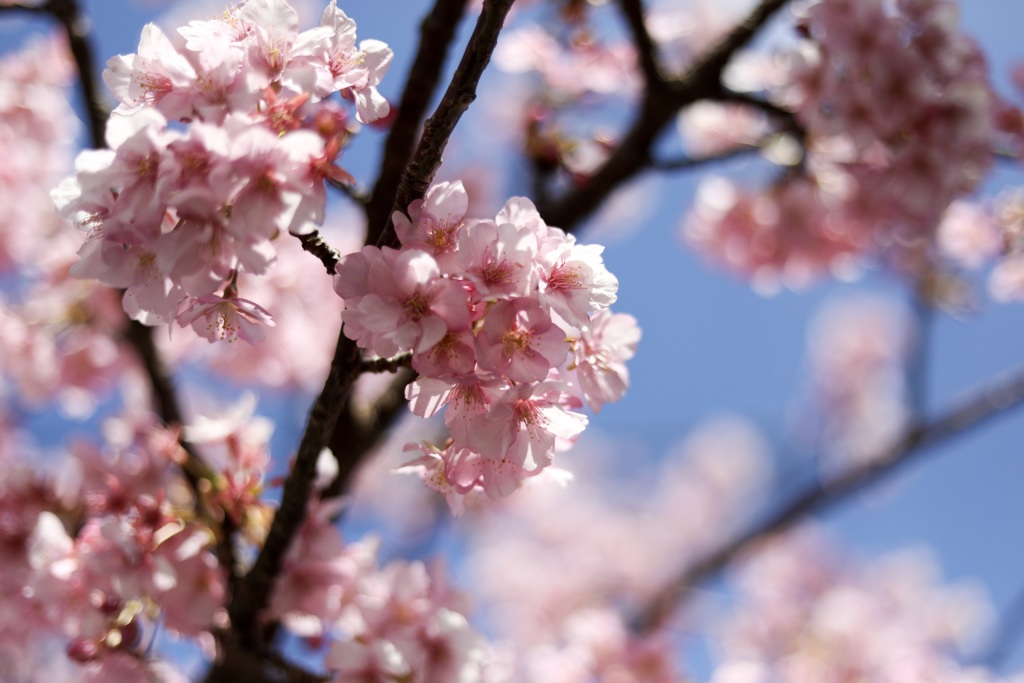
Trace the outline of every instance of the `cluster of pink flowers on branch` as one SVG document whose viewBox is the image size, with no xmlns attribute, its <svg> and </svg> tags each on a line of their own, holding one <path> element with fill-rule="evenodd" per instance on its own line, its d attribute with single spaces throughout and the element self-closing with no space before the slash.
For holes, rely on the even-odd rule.
<svg viewBox="0 0 1024 683">
<path fill-rule="evenodd" d="M 20 656 L 7 651 L 11 645 L 33 646 L 61 638 L 69 660 L 82 665 L 83 680 L 157 680 L 146 651 L 157 625 L 181 635 L 201 638 L 224 619 L 225 572 L 215 553 L 215 538 L 205 520 L 192 514 L 192 496 L 178 469 L 184 457 L 176 432 L 159 425 L 149 413 L 129 413 L 104 422 L 104 448 L 81 443 L 50 478 L 24 467 L 17 459 L 0 452 L 0 537 L 2 541 L 0 595 L 4 606 L 0 620 L 1 660 L 5 667 Z"/>
<path fill-rule="evenodd" d="M 903 255 L 928 241 L 952 201 L 974 190 L 992 162 L 994 144 L 999 134 L 999 119 L 1005 109 L 989 83 L 983 54 L 974 42 L 959 31 L 955 5 L 947 0 L 820 0 L 805 10 L 797 27 L 803 39 L 787 54 L 787 67 L 768 88 L 783 107 L 793 111 L 806 136 L 806 156 L 795 171 L 806 178 L 795 182 L 789 174 L 763 195 L 762 210 L 750 210 L 759 200 L 736 193 L 723 203 L 722 195 L 703 194 L 687 232 L 700 248 L 743 273 L 777 281 L 806 280 L 806 274 L 837 266 L 848 255 L 880 246 L 898 266 L 905 266 Z M 790 198 L 799 198 L 801 220 L 775 221 L 772 215 L 785 212 Z"/>
<path fill-rule="evenodd" d="M 604 266 L 600 246 L 581 245 L 562 230 L 546 225 L 529 199 L 511 198 L 494 219 L 465 219 L 469 199 L 461 182 L 437 184 L 409 208 L 408 218 L 397 211 L 393 218 L 402 249 L 367 247 L 342 259 L 337 268 L 336 291 L 345 299 L 344 332 L 361 347 L 383 358 L 411 351 L 411 364 L 421 375 L 407 392 L 412 411 L 427 418 L 446 406 L 445 419 L 452 438 L 443 450 L 421 445 L 422 457 L 416 460 L 430 486 L 443 492 L 454 511 L 461 511 L 462 495 L 481 487 L 491 498 L 510 495 L 524 478 L 537 474 L 551 463 L 554 452 L 575 440 L 588 422 L 578 410 L 586 401 L 594 410 L 621 397 L 629 380 L 624 362 L 633 356 L 640 333 L 632 316 L 609 312 L 619 284 Z"/>
<path fill-rule="evenodd" d="M 288 629 L 314 646 L 327 645 L 323 664 L 341 680 L 402 681 L 412 683 L 429 683 L 445 681 L 479 681 L 490 656 L 487 642 L 469 623 L 464 615 L 468 607 L 465 597 L 446 583 L 442 566 L 396 560 L 380 567 L 377 558 L 377 541 L 373 538 L 346 544 L 332 521 L 345 502 L 313 503 L 310 514 L 285 561 L 285 570 L 266 617 L 279 619 Z"/>
<path fill-rule="evenodd" d="M 324 182 L 350 183 L 352 177 L 337 164 L 350 129 L 347 110 L 328 96 L 338 91 L 354 100 L 358 119 L 367 123 L 388 114 L 389 104 L 375 89 L 390 63 L 392 52 L 380 41 L 355 42 L 355 23 L 331 2 L 324 13 L 319 27 L 299 33 L 297 14 L 285 0 L 251 0 L 216 20 L 191 22 L 174 41 L 154 25 L 145 27 L 137 54 L 112 58 L 103 77 L 120 101 L 107 127 L 108 150 L 85 152 L 78 158 L 76 173 L 53 192 L 60 211 L 90 236 L 72 273 L 125 289 L 124 307 L 131 317 L 149 325 L 177 320 L 210 339 L 261 339 L 263 325 L 273 324 L 267 310 L 237 295 L 237 273 L 263 275 L 277 258 L 272 241 L 285 232 L 308 234 L 323 222 L 326 197 Z"/>
</svg>

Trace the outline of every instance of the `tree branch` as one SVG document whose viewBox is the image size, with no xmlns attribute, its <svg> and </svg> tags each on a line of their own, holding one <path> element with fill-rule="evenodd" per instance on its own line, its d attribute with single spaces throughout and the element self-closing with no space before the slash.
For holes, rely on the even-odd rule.
<svg viewBox="0 0 1024 683">
<path fill-rule="evenodd" d="M 77 0 L 52 0 L 33 9 L 52 14 L 64 29 L 81 84 L 91 145 L 98 149 L 105 147 L 105 126 L 110 112 L 101 97 L 95 74 L 95 62 L 89 34 Z M 170 426 L 180 426 L 185 423 L 170 376 L 160 359 L 152 337 L 152 329 L 126 317 L 127 328 L 123 337 L 134 349 L 151 384 L 156 412 Z M 198 480 L 211 477 L 211 471 L 190 443 L 183 439 L 178 440 L 188 456 L 188 460 L 183 467 L 184 474 L 198 497 Z"/>
<path fill-rule="evenodd" d="M 412 156 L 427 109 L 438 88 L 445 63 L 460 20 L 466 10 L 467 0 L 438 0 L 421 22 L 419 44 L 397 108 L 397 115 L 391 126 L 384 145 L 380 169 L 372 191 L 363 203 L 367 219 L 367 244 L 380 244 L 390 221 L 390 215 L 402 176 Z M 328 444 L 340 463 L 338 477 L 323 493 L 323 497 L 334 497 L 343 493 L 358 465 L 396 418 L 404 404 L 404 387 L 412 378 L 412 373 L 403 373 L 397 381 L 398 389 L 391 388 L 379 399 L 368 420 L 347 398 Z"/>
<path fill-rule="evenodd" d="M 367 244 L 380 244 L 389 225 L 390 215 L 402 176 L 412 157 L 423 118 L 440 82 L 441 74 L 459 22 L 466 9 L 467 0 L 438 0 L 421 23 L 419 45 L 398 105 L 398 112 L 385 142 L 379 174 L 366 207 L 368 225 Z"/>
<path fill-rule="evenodd" d="M 33 13 L 50 13 L 50 9 L 46 6 L 41 4 L 33 5 L 21 3 L 14 3 L 10 4 L 0 5 L 0 13 L 7 11 L 19 11 Z"/>
<path fill-rule="evenodd" d="M 658 54 L 657 47 L 647 29 L 645 21 L 642 0 L 619 0 L 619 6 L 625 18 L 636 48 L 639 61 L 648 88 L 666 84 L 666 80 L 661 71 L 658 61 Z"/>
<path fill-rule="evenodd" d="M 336 477 L 322 493 L 322 498 L 328 499 L 339 496 L 346 492 L 359 465 L 370 451 L 379 444 L 384 436 L 401 414 L 407 414 L 405 392 L 406 386 L 415 379 L 416 374 L 409 369 L 400 369 L 397 375 L 388 387 L 376 400 L 371 408 L 358 410 L 351 402 L 346 406 L 348 410 L 343 411 L 335 431 L 335 436 L 343 433 L 347 439 L 338 445 L 344 450 L 334 450 L 334 440 L 331 447 L 338 461 L 339 467 Z"/>
<path fill-rule="evenodd" d="M 381 171 L 367 210 L 369 225 L 367 243 L 396 246 L 397 242 L 390 216 L 393 210 L 406 211 L 409 203 L 423 195 L 441 161 L 441 155 L 456 124 L 474 98 L 478 81 L 490 58 L 499 32 L 512 0 L 487 0 L 451 82 L 425 129 L 419 144 L 413 153 L 415 134 L 440 75 L 444 53 L 453 36 L 454 25 L 464 10 L 465 0 L 439 0 L 422 24 L 420 45 L 399 110 L 399 114 L 386 144 Z M 356 414 L 353 406 L 345 405 L 329 444 L 339 461 L 339 474 L 335 482 L 324 492 L 325 496 L 340 495 L 346 488 L 359 463 L 401 412 L 404 388 L 415 376 L 404 372 L 384 396 L 369 420 Z M 412 188 L 420 188 L 418 197 Z"/>
<path fill-rule="evenodd" d="M 360 351 L 353 342 L 343 335 L 340 336 L 325 385 L 312 406 L 298 449 L 293 466 L 285 481 L 280 502 L 263 545 L 252 568 L 240 582 L 229 606 L 229 613 L 232 629 L 247 650 L 260 646 L 258 616 L 268 603 L 274 583 L 281 571 L 284 557 L 299 528 L 305 519 L 316 473 L 316 461 L 334 428 L 344 401 L 361 369 Z"/>
<path fill-rule="evenodd" d="M 464 113 L 475 99 L 479 80 L 488 65 L 506 16 L 514 0 L 484 0 L 482 11 L 451 82 L 432 116 L 425 123 L 423 135 L 410 163 L 402 176 L 392 210 L 405 212 L 412 201 L 422 198 L 441 163 L 443 152 L 452 133 Z M 378 243 L 393 246 L 397 245 L 397 238 L 389 215 L 387 226 Z"/>
<path fill-rule="evenodd" d="M 639 632 L 649 632 L 664 624 L 682 601 L 688 588 L 714 575 L 751 547 L 783 532 L 809 515 L 830 509 L 878 481 L 926 450 L 1024 403 L 1024 371 L 1000 381 L 930 421 L 919 421 L 909 426 L 898 440 L 871 460 L 851 468 L 829 481 L 817 484 L 798 494 L 774 513 L 714 552 L 682 571 L 675 579 L 659 590 L 633 621 Z"/>
<path fill-rule="evenodd" d="M 290 233 L 299 240 L 304 250 L 310 253 L 318 258 L 324 266 L 328 274 L 332 276 L 335 274 L 335 267 L 341 258 L 340 253 L 326 242 L 319 230 L 314 229 L 312 232 L 301 235 Z"/>
<path fill-rule="evenodd" d="M 326 178 L 325 182 L 332 187 L 341 192 L 358 204 L 365 206 L 371 200 L 366 191 L 354 185 L 336 180 L 331 178 Z"/>
<path fill-rule="evenodd" d="M 404 353 L 391 358 L 383 358 L 363 359 L 361 367 L 361 372 L 368 373 L 381 373 L 385 372 L 394 373 L 403 368 L 407 368 L 411 367 L 412 353 Z"/>
<path fill-rule="evenodd" d="M 42 10 L 50 13 L 63 27 L 77 70 L 82 89 L 91 145 L 98 150 L 105 147 L 105 128 L 109 110 L 101 96 L 96 74 L 94 54 L 88 32 L 87 23 L 83 17 L 77 0 L 50 0 L 42 6 Z"/>
<path fill-rule="evenodd" d="M 598 171 L 586 181 L 552 201 L 542 203 L 538 208 L 548 223 L 567 229 L 586 219 L 612 192 L 634 176 L 650 166 L 652 146 L 660 134 L 673 120 L 679 110 L 689 104 L 704 99 L 720 100 L 727 91 L 720 80 L 725 67 L 734 54 L 751 40 L 757 32 L 789 0 L 763 0 L 756 8 L 720 42 L 695 62 L 678 81 L 669 82 L 667 88 L 647 87 L 641 105 L 621 142 Z"/>
</svg>

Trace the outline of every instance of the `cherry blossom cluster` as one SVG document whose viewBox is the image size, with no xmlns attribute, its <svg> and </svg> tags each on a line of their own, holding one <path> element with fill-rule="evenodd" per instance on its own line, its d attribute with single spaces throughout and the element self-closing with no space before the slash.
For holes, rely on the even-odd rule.
<svg viewBox="0 0 1024 683">
<path fill-rule="evenodd" d="M 557 642 L 567 647 L 558 659 L 564 663 L 575 657 L 577 667 L 598 666 L 587 647 L 573 647 L 569 624 L 579 624 L 585 614 L 606 603 L 604 597 L 610 596 L 629 613 L 647 600 L 653 587 L 665 585 L 678 569 L 710 553 L 748 521 L 752 506 L 769 490 L 771 455 L 765 439 L 753 425 L 737 418 L 719 418 L 707 421 L 665 452 L 658 454 L 658 469 L 649 479 L 621 460 L 628 443 L 583 437 L 577 449 L 563 456 L 575 477 L 567 486 L 535 478 L 517 496 L 474 510 L 473 524 L 465 531 L 467 574 L 482 602 L 490 606 L 490 621 L 499 634 L 522 648 L 520 659 L 526 663 Z M 617 625 L 606 614 L 597 620 L 603 629 Z M 557 676 L 523 676 L 521 680 L 558 680 Z M 657 521 L 673 519 L 669 529 Z"/>
<path fill-rule="evenodd" d="M 865 247 L 871 238 L 829 207 L 828 201 L 835 197 L 808 177 L 789 175 L 769 189 L 760 192 L 748 190 L 723 177 L 712 178 L 701 184 L 686 226 L 686 235 L 691 244 L 702 251 L 711 254 L 729 268 L 748 275 L 755 288 L 770 292 L 781 284 L 792 287 L 804 286 L 828 266 L 838 275 L 853 265 L 855 256 Z"/>
<path fill-rule="evenodd" d="M 779 681 L 783 683 L 808 683 L 826 680 L 870 680 L 882 683 L 912 680 L 957 681 L 984 677 L 957 662 L 956 651 L 963 652 L 990 615 L 987 601 L 972 585 L 940 585 L 932 559 L 923 553 L 904 552 L 888 556 L 863 567 L 844 559 L 818 530 L 802 528 L 753 557 L 740 576 L 740 603 L 723 627 L 719 640 L 724 660 L 712 680 Z M 726 669 L 746 666 L 745 677 L 737 670 L 726 676 Z"/>
<path fill-rule="evenodd" d="M 325 181 L 348 182 L 352 179 L 337 163 L 350 128 L 345 108 L 327 97 L 339 91 L 354 101 L 357 119 L 367 123 L 388 114 L 389 105 L 376 89 L 393 53 L 380 41 L 355 42 L 355 23 L 331 1 L 318 27 L 299 33 L 297 14 L 285 0 L 250 0 L 215 20 L 191 22 L 171 38 L 151 24 L 144 29 L 137 54 L 112 58 L 103 77 L 120 102 L 108 124 L 106 136 L 110 149 L 85 152 L 78 157 L 75 174 L 52 193 L 60 211 L 90 236 L 72 273 L 125 289 L 123 304 L 130 316 L 148 325 L 177 321 L 211 340 L 259 340 L 272 319 L 264 307 L 238 296 L 237 273 L 264 275 L 277 257 L 272 241 L 282 233 L 307 234 L 324 221 Z"/>
<path fill-rule="evenodd" d="M 568 182 L 581 182 L 603 164 L 614 145 L 614 133 L 605 127 L 580 124 L 571 114 L 584 110 L 591 116 L 597 108 L 613 109 L 625 97 L 635 96 L 641 85 L 636 68 L 636 49 L 620 36 L 610 37 L 602 35 L 599 8 L 569 3 L 560 19 L 557 32 L 533 23 L 505 30 L 493 56 L 498 67 L 509 75 L 536 74 L 542 86 L 535 91 L 503 86 L 508 95 L 525 98 L 511 107 L 519 119 L 511 123 L 509 130 L 523 132 L 522 147 L 541 173 L 560 171 Z M 506 96 L 505 112 L 498 116 L 511 118 Z"/>
<path fill-rule="evenodd" d="M 0 58 L 0 143 L 6 154 L 0 173 L 0 204 L 6 207 L 0 219 L 0 310 L 0 398 L 22 408 L 39 409 L 53 399 L 64 415 L 83 417 L 93 413 L 103 392 L 135 365 L 122 355 L 119 340 L 125 317 L 107 288 L 67 277 L 67 271 L 84 239 L 54 212 L 50 191 L 73 164 L 73 140 L 81 127 L 68 99 L 73 69 L 64 39 L 36 36 L 18 50 Z"/>
<path fill-rule="evenodd" d="M 0 61 L 0 146 L 4 151 L 4 162 L 0 168 L 0 205 L 5 207 L 0 218 L 0 269 L 9 270 L 15 265 L 43 271 L 61 251 L 40 236 L 60 241 L 67 227 L 54 213 L 49 191 L 67 172 L 73 157 L 73 143 L 80 126 L 67 97 L 73 71 L 65 42 L 55 38 L 29 40 L 22 49 L 5 55 Z"/>
<path fill-rule="evenodd" d="M 157 624 L 177 634 L 200 638 L 224 618 L 225 576 L 214 550 L 214 538 L 206 524 L 186 514 L 191 500 L 177 469 L 183 457 L 176 433 L 157 425 L 150 415 L 141 412 L 106 421 L 104 426 L 105 446 L 101 449 L 82 444 L 50 477 L 27 468 L 15 457 L 0 453 L 0 517 L 3 521 L 0 594 L 4 605 L 0 619 L 3 648 L 21 645 L 24 649 L 17 653 L 0 652 L 6 672 L 8 662 L 31 661 L 25 653 L 45 642 L 58 642 L 77 672 L 68 671 L 66 680 L 164 680 L 162 663 L 146 655 Z"/>
<path fill-rule="evenodd" d="M 238 275 L 238 289 L 273 313 L 275 326 L 266 328 L 264 342 L 256 344 L 209 344 L 200 336 L 192 334 L 156 335 L 163 357 L 172 363 L 187 363 L 219 376 L 247 386 L 254 384 L 253 367 L 260 368 L 258 380 L 262 387 L 287 388 L 296 387 L 314 394 L 322 385 L 324 367 L 329 363 L 337 342 L 337 331 L 322 321 L 338 317 L 338 302 L 332 288 L 332 282 L 321 270 L 309 268 L 309 255 L 303 253 L 300 240 L 286 239 L 276 245 L 278 260 L 265 276 Z M 326 214 L 324 226 L 317 232 L 333 247 L 344 253 L 358 250 L 364 242 L 364 214 L 350 203 L 341 203 Z M 378 379 L 377 375 L 366 375 L 364 379 Z"/>
<path fill-rule="evenodd" d="M 765 194 L 764 211 L 718 211 L 713 204 L 700 204 L 688 230 L 700 248 L 743 273 L 786 282 L 791 271 L 824 270 L 850 254 L 881 246 L 901 268 L 903 256 L 933 235 L 950 202 L 974 189 L 990 166 L 1001 106 L 988 81 L 984 57 L 974 42 L 959 31 L 955 5 L 948 0 L 821 0 L 804 9 L 799 25 L 803 39 L 788 56 L 788 70 L 781 82 L 768 87 L 783 106 L 792 111 L 806 134 L 807 155 L 798 171 L 807 175 L 802 191 L 805 220 L 774 222 L 771 204 L 794 191 L 792 180 L 784 178 Z"/>
<path fill-rule="evenodd" d="M 996 302 L 1024 301 L 1024 189 L 1010 188 L 1002 192 L 989 202 L 981 203 L 959 201 L 952 204 L 940 224 L 937 239 L 939 253 L 961 271 L 968 272 L 991 267 L 987 280 L 988 293 Z M 974 303 L 966 284 L 953 275 L 947 278 L 952 284 L 939 294 L 944 295 L 940 303 L 955 309 L 968 309 Z"/>
<path fill-rule="evenodd" d="M 812 387 L 807 402 L 815 425 L 821 430 L 812 447 L 834 462 L 825 462 L 827 466 L 848 466 L 882 455 L 900 435 L 910 417 L 906 365 L 915 341 L 905 313 L 884 299 L 864 297 L 834 301 L 815 317 L 809 332 L 808 365 Z"/>
<path fill-rule="evenodd" d="M 312 645 L 328 644 L 323 664 L 341 680 L 401 681 L 411 683 L 480 680 L 489 656 L 487 643 L 463 615 L 467 606 L 463 597 L 448 586 L 439 567 L 430 569 L 421 562 L 394 561 L 382 567 L 377 564 L 377 542 L 372 539 L 346 544 L 331 520 L 345 504 L 341 501 L 313 504 L 310 514 L 285 560 L 285 568 L 265 617 L 279 619 L 295 634 L 307 638 Z"/>
<path fill-rule="evenodd" d="M 571 235 L 546 225 L 529 199 L 511 198 L 494 219 L 465 219 L 469 198 L 460 182 L 437 184 L 409 208 L 409 216 L 396 212 L 393 218 L 401 249 L 369 247 L 341 259 L 334 288 L 345 301 L 344 334 L 380 358 L 410 352 L 412 366 L 420 375 L 407 392 L 413 412 L 427 418 L 446 406 L 445 418 L 452 440 L 443 450 L 420 445 L 425 481 L 445 495 L 454 511 L 461 510 L 462 495 L 480 487 L 492 498 L 510 495 L 524 478 L 537 474 L 552 463 L 553 453 L 575 440 L 588 421 L 577 409 L 586 401 L 595 411 L 624 394 L 629 380 L 624 362 L 633 356 L 640 333 L 632 316 L 611 313 L 607 308 L 615 301 L 618 283 L 603 265 L 601 246 L 579 245 Z"/>
</svg>

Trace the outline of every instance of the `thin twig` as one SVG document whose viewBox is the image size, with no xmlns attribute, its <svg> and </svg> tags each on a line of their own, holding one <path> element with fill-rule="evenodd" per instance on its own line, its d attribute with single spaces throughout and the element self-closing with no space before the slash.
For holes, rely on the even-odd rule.
<svg viewBox="0 0 1024 683">
<path fill-rule="evenodd" d="M 50 9 L 45 5 L 40 4 L 32 5 L 21 3 L 0 5 L 0 13 L 11 10 L 34 13 L 50 13 Z"/>
<path fill-rule="evenodd" d="M 723 88 L 717 97 L 719 101 L 743 104 L 759 110 L 771 116 L 786 122 L 788 127 L 799 128 L 799 124 L 795 120 L 795 114 L 790 110 L 784 108 L 772 102 L 749 93 Z"/>
<path fill-rule="evenodd" d="M 927 290 L 933 275 L 929 270 L 921 275 L 912 296 L 912 321 L 914 325 L 912 344 L 905 371 L 909 405 L 913 419 L 919 418 L 927 412 L 927 404 L 932 330 L 935 317 L 935 307 Z"/>
<path fill-rule="evenodd" d="M 341 192 L 358 204 L 366 206 L 370 200 L 369 192 L 355 185 L 339 181 L 331 178 L 325 178 L 327 184 Z"/>
<path fill-rule="evenodd" d="M 300 242 L 304 250 L 312 254 L 318 258 L 324 266 L 328 274 L 333 276 L 335 273 L 335 268 L 341 257 L 340 253 L 326 242 L 319 230 L 314 229 L 311 233 L 300 235 L 292 233 Z"/>
<path fill-rule="evenodd" d="M 774 513 L 714 552 L 687 568 L 654 595 L 633 621 L 639 632 L 649 632 L 664 624 L 681 603 L 689 589 L 714 575 L 751 547 L 783 532 L 810 515 L 828 510 L 896 470 L 930 447 L 942 443 L 990 419 L 1024 403 L 1024 370 L 981 391 L 931 421 L 919 421 L 909 426 L 898 440 L 871 459 L 849 469 L 831 480 L 814 485 L 796 495 Z"/>
</svg>

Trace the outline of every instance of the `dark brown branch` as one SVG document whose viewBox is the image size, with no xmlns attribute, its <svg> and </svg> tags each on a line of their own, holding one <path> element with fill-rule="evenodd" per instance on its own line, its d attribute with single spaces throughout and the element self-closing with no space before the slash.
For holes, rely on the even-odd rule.
<svg viewBox="0 0 1024 683">
<path fill-rule="evenodd" d="M 322 493 L 322 498 L 334 498 L 346 492 L 356 472 L 368 453 L 378 445 L 400 415 L 407 413 L 405 395 L 406 388 L 416 377 L 416 373 L 403 368 L 388 387 L 375 401 L 370 409 L 358 409 L 350 402 L 342 413 L 332 439 L 331 448 L 338 461 L 339 468 L 335 479 Z M 345 440 L 334 443 L 339 434 L 344 434 Z"/>
<path fill-rule="evenodd" d="M 427 92 L 417 82 L 419 70 L 427 72 L 422 78 L 429 83 L 436 83 L 442 62 L 429 49 L 440 39 L 442 48 L 449 44 L 452 36 L 437 24 L 445 16 L 461 16 L 465 3 L 440 0 L 422 24 L 422 40 L 408 88 L 416 87 L 412 102 L 421 108 L 417 111 L 404 105 L 400 107 L 399 118 L 385 148 L 385 159 L 368 212 L 371 229 L 368 233 L 368 243 L 396 246 L 397 241 L 391 221 L 392 210 L 406 210 L 410 202 L 423 196 L 441 162 L 441 156 L 454 127 L 475 97 L 478 82 L 488 63 L 512 0 L 487 0 L 454 75 L 437 108 L 425 125 L 423 135 L 414 153 L 410 153 L 413 135 L 434 87 Z M 360 462 L 394 421 L 404 405 L 404 389 L 415 375 L 404 372 L 380 399 L 369 417 L 357 415 L 353 406 L 346 405 L 329 444 L 339 461 L 339 475 L 324 496 L 340 495 L 347 487 Z M 399 166 L 390 159 L 391 153 L 398 154 L 400 159 L 413 159 L 410 163 Z M 409 116 L 400 132 L 398 125 L 404 114 Z M 373 232 L 375 223 L 381 226 L 380 232 Z M 442 31 L 438 36 L 431 31 Z"/>
<path fill-rule="evenodd" d="M 657 47 L 647 29 L 644 19 L 644 12 L 642 0 L 619 0 L 619 5 L 631 34 L 637 53 L 641 69 L 648 87 L 656 87 L 666 82 L 658 62 L 658 54 Z"/>
<path fill-rule="evenodd" d="M 134 320 L 129 320 L 127 329 L 124 334 L 124 339 L 135 349 L 146 375 L 150 380 L 156 412 L 164 422 L 171 426 L 184 426 L 184 420 L 171 379 L 165 367 L 161 361 L 153 340 L 152 329 Z M 179 438 L 179 443 L 188 455 L 188 460 L 183 466 L 183 471 L 194 491 L 199 491 L 198 483 L 200 479 L 212 479 L 212 472 L 192 445 L 183 438 Z"/>
<path fill-rule="evenodd" d="M 99 90 L 93 49 L 88 34 L 87 23 L 82 15 L 77 0 L 51 0 L 44 5 L 43 9 L 53 15 L 63 27 L 77 70 L 82 89 L 91 145 L 97 149 L 105 147 L 105 128 L 110 109 L 105 104 Z"/>
<path fill-rule="evenodd" d="M 240 640 L 244 649 L 258 648 L 260 644 L 258 615 L 268 603 L 274 583 L 281 571 L 284 557 L 299 528 L 305 519 L 316 473 L 316 462 L 335 426 L 342 406 L 361 368 L 360 354 L 356 344 L 343 335 L 339 335 L 339 340 L 324 387 L 312 406 L 293 466 L 285 481 L 280 504 L 272 522 L 265 542 L 252 568 L 241 581 L 229 607 L 231 627 Z"/>
<path fill-rule="evenodd" d="M 378 244 L 390 223 L 390 215 L 402 176 L 412 156 L 427 109 L 439 86 L 442 72 L 459 22 L 465 11 L 468 0 L 437 0 L 421 23 L 419 44 L 397 108 L 397 115 L 391 126 L 384 146 L 380 170 L 371 194 L 364 204 L 368 227 L 366 243 Z M 335 497 L 344 491 L 359 464 L 391 425 L 404 406 L 404 388 L 411 379 L 412 373 L 402 373 L 394 386 L 380 398 L 368 416 L 347 399 L 328 445 L 339 461 L 339 473 L 334 482 L 323 493 L 323 497 Z"/>
<path fill-rule="evenodd" d="M 795 496 L 773 514 L 703 559 L 687 568 L 657 593 L 636 618 L 635 625 L 640 632 L 648 632 L 663 625 L 683 600 L 686 593 L 691 587 L 713 576 L 748 549 L 785 531 L 809 516 L 833 508 L 907 463 L 930 447 L 940 444 L 988 420 L 1024 403 L 1024 371 L 1000 381 L 930 421 L 919 421 L 909 426 L 901 437 L 887 449 L 863 464 L 853 467 L 831 480 L 817 484 Z"/>
<path fill-rule="evenodd" d="M 409 164 L 402 176 L 392 211 L 407 211 L 410 202 L 423 197 L 441 163 L 443 152 L 453 131 L 464 113 L 475 99 L 478 83 L 489 62 L 506 15 L 514 0 L 484 0 L 482 11 L 451 82 L 432 116 L 425 123 L 423 135 Z M 398 243 L 389 215 L 388 224 L 378 243 L 394 246 Z"/>
<path fill-rule="evenodd" d="M 383 358 L 363 359 L 361 367 L 361 371 L 365 373 L 381 373 L 385 372 L 394 373 L 403 368 L 407 368 L 411 367 L 412 353 L 405 353 L 391 358 Z"/>
<path fill-rule="evenodd" d="M 81 84 L 91 143 L 94 148 L 103 148 L 105 144 L 105 126 L 110 113 L 100 96 L 95 73 L 95 60 L 85 21 L 76 0 L 51 0 L 39 9 L 48 12 L 60 22 L 66 34 Z M 171 379 L 160 359 L 153 340 L 152 329 L 126 317 L 127 328 L 124 337 L 135 350 L 152 387 L 155 408 L 165 423 L 172 426 L 180 426 L 185 424 Z M 210 471 L 192 445 L 183 439 L 179 441 L 189 458 L 182 469 L 194 491 L 198 492 L 198 479 L 210 477 Z"/>
<path fill-rule="evenodd" d="M 110 113 L 99 93 L 92 47 L 86 27 L 86 23 L 76 0 L 51 0 L 45 4 L 30 9 L 49 13 L 56 18 L 64 29 L 75 64 L 82 89 L 91 145 L 97 149 L 105 146 L 105 126 Z M 171 379 L 160 359 L 153 341 L 151 329 L 126 317 L 126 329 L 124 337 L 135 350 L 145 372 L 151 383 L 155 408 L 165 423 L 172 426 L 182 426 L 184 422 Z M 184 473 L 193 489 L 198 492 L 198 479 L 210 477 L 211 472 L 191 444 L 182 439 L 180 443 L 189 457 L 183 468 Z"/>
<path fill-rule="evenodd" d="M 442 71 L 459 22 L 466 9 L 467 0 L 437 0 L 421 23 L 419 45 L 398 105 L 398 112 L 386 140 L 383 151 L 380 171 L 366 208 L 368 224 L 367 244 L 379 244 L 390 220 L 390 215 L 402 176 L 412 156 L 427 109 L 439 85 Z"/>
<path fill-rule="evenodd" d="M 749 42 L 758 31 L 789 0 L 764 0 L 749 15 L 714 47 L 697 60 L 678 81 L 670 83 L 665 87 L 647 87 L 638 111 L 621 142 L 600 169 L 584 183 L 579 185 L 553 201 L 544 202 L 538 207 L 547 222 L 565 229 L 570 228 L 587 218 L 613 191 L 650 166 L 652 148 L 659 135 L 672 122 L 680 109 L 699 100 L 719 100 L 728 92 L 721 83 L 723 70 L 735 53 Z"/>
<path fill-rule="evenodd" d="M 325 241 L 318 229 L 303 235 L 291 234 L 300 241 L 303 249 L 318 258 L 324 266 L 328 274 L 332 276 L 335 274 L 335 267 L 341 258 L 340 253 Z"/>
</svg>

